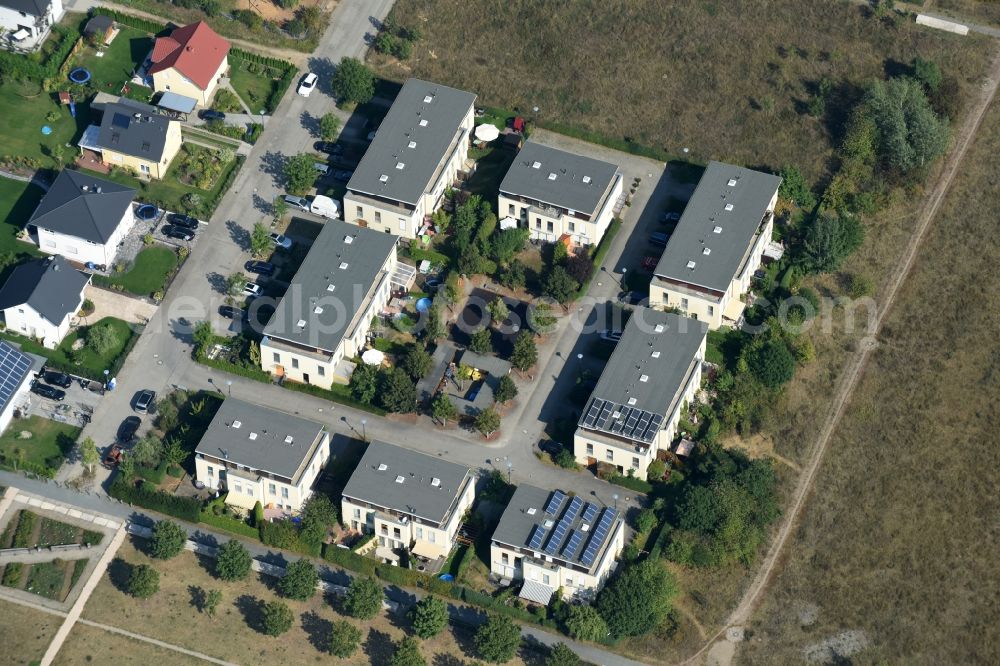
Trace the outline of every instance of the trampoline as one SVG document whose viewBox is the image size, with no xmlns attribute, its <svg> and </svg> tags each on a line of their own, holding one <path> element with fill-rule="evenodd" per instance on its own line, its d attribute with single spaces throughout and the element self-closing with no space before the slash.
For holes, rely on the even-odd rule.
<svg viewBox="0 0 1000 666">
<path fill-rule="evenodd" d="M 445 573 L 438 576 L 440 580 L 449 582 L 454 581 L 454 577 L 451 573 Z"/>
<path fill-rule="evenodd" d="M 416 311 L 422 313 L 427 312 L 430 308 L 432 303 L 431 299 L 425 297 L 418 300 L 415 305 Z"/>
<path fill-rule="evenodd" d="M 140 220 L 148 221 L 156 218 L 159 212 L 156 206 L 149 204 L 143 204 L 138 207 L 135 214 Z"/>
<path fill-rule="evenodd" d="M 41 129 L 42 134 L 47 136 L 51 134 L 53 130 L 50 126 L 46 125 L 44 125 Z"/>
<path fill-rule="evenodd" d="M 69 72 L 68 77 L 71 82 L 78 84 L 84 84 L 90 81 L 91 77 L 91 73 L 86 68 L 78 67 Z"/>
</svg>

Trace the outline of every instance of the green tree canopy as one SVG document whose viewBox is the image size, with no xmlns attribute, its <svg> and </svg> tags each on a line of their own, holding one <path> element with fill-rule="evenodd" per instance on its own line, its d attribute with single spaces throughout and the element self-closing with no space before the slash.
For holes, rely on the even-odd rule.
<svg viewBox="0 0 1000 666">
<path fill-rule="evenodd" d="M 378 385 L 381 406 L 388 411 L 399 413 L 409 413 L 415 410 L 416 404 L 416 388 L 415 384 L 406 371 L 399 367 L 394 367 L 380 372 Z"/>
<path fill-rule="evenodd" d="M 566 260 L 565 265 L 566 272 L 578 283 L 581 285 L 591 278 L 595 269 L 593 260 L 588 252 L 584 251 L 580 251 Z"/>
<path fill-rule="evenodd" d="M 524 249 L 525 245 L 530 234 L 529 230 L 525 228 L 514 228 L 495 232 L 491 240 L 490 246 L 491 250 L 490 257 L 495 261 L 502 265 L 506 265 L 512 262 L 515 256 Z"/>
<path fill-rule="evenodd" d="M 409 636 L 405 636 L 397 645 L 394 653 L 390 660 L 390 666 L 426 666 L 426 661 L 420 651 L 419 643 L 416 638 Z"/>
<path fill-rule="evenodd" d="M 411 612 L 411 617 L 414 633 L 422 639 L 427 639 L 439 634 L 448 624 L 448 612 L 446 603 L 438 597 L 428 596 L 420 600 L 413 608 Z"/>
<path fill-rule="evenodd" d="M 598 596 L 597 607 L 614 638 L 641 635 L 656 627 L 671 607 L 671 603 L 677 592 L 677 587 L 674 578 L 658 559 L 649 558 L 639 563 L 629 565 L 608 583 Z"/>
<path fill-rule="evenodd" d="M 359 576 L 352 579 L 344 598 L 344 610 L 353 617 L 365 620 L 375 617 L 382 609 L 384 593 L 381 584 L 372 578 Z"/>
<path fill-rule="evenodd" d="M 272 249 L 273 245 L 270 236 L 270 230 L 268 226 L 260 222 L 256 222 L 253 227 L 250 239 L 250 248 L 252 256 L 260 258 L 264 256 Z"/>
<path fill-rule="evenodd" d="M 816 217 L 806 230 L 802 248 L 803 263 L 807 269 L 816 272 L 829 272 L 837 270 L 844 260 L 862 244 L 864 237 L 864 228 L 855 216 L 848 215 L 843 217 L 830 213 L 825 213 Z"/>
<path fill-rule="evenodd" d="M 488 437 L 498 430 L 501 424 L 501 417 L 495 408 L 492 406 L 483 410 L 476 416 L 475 425 L 476 429 L 484 435 Z"/>
<path fill-rule="evenodd" d="M 493 352 L 492 335 L 491 331 L 487 326 L 471 334 L 469 344 L 469 349 L 474 352 L 480 354 L 487 354 Z"/>
<path fill-rule="evenodd" d="M 445 330 L 440 305 L 435 303 L 431 307 L 427 312 L 425 316 L 424 331 L 425 343 L 433 343 L 445 336 Z"/>
<path fill-rule="evenodd" d="M 356 400 L 365 404 L 372 404 L 377 392 L 378 373 L 378 369 L 374 366 L 362 363 L 357 365 L 354 370 L 349 381 L 349 387 L 352 397 Z"/>
<path fill-rule="evenodd" d="M 80 443 L 81 461 L 92 472 L 96 464 L 100 462 L 100 454 L 92 437 L 87 437 Z"/>
<path fill-rule="evenodd" d="M 167 520 L 162 520 L 157 522 L 153 529 L 153 535 L 150 544 L 150 551 L 153 557 L 160 559 L 170 559 L 181 553 L 184 549 L 184 545 L 187 539 L 187 534 L 177 523 Z"/>
<path fill-rule="evenodd" d="M 206 591 L 202 605 L 202 611 L 211 617 L 215 616 L 218 607 L 222 600 L 222 594 L 221 590 L 215 589 Z"/>
<path fill-rule="evenodd" d="M 424 347 L 417 345 L 413 345 L 408 350 L 402 360 L 400 366 L 414 381 L 418 381 L 426 375 L 429 371 L 433 362 L 431 356 Z"/>
<path fill-rule="evenodd" d="M 337 66 L 331 81 L 332 88 L 337 98 L 341 102 L 364 104 L 371 100 L 375 91 L 375 75 L 357 58 L 344 57 Z"/>
<path fill-rule="evenodd" d="M 791 379 L 794 374 L 795 364 L 794 356 L 783 341 L 779 339 L 772 339 L 764 344 L 751 355 L 749 361 L 750 370 L 761 383 L 770 388 L 778 388 Z"/>
<path fill-rule="evenodd" d="M 931 107 L 921 83 L 913 79 L 903 77 L 874 82 L 869 88 L 863 101 L 865 112 L 873 121 L 876 129 L 878 154 L 885 166 L 895 172 L 906 174 L 927 165 L 941 155 L 949 143 L 949 130 L 947 120 L 939 118 Z"/>
<path fill-rule="evenodd" d="M 230 539 L 221 546 L 218 551 L 215 565 L 216 575 L 221 579 L 227 581 L 235 581 L 244 579 L 250 574 L 252 565 L 252 557 L 243 543 L 236 539 Z"/>
<path fill-rule="evenodd" d="M 816 199 L 804 177 L 796 166 L 786 165 L 781 170 L 779 174 L 782 180 L 779 190 L 779 197 L 792 202 L 801 208 L 809 210 L 815 207 Z"/>
<path fill-rule="evenodd" d="M 572 300 L 580 284 L 567 272 L 566 268 L 561 265 L 555 265 L 548 272 L 545 278 L 543 286 L 543 293 L 561 304 L 566 304 Z"/>
<path fill-rule="evenodd" d="M 563 643 L 556 643 L 550 650 L 544 662 L 545 666 L 579 666 L 583 663 L 579 656 Z"/>
<path fill-rule="evenodd" d="M 431 415 L 445 426 L 448 421 L 458 420 L 458 410 L 447 395 L 443 392 L 437 394 L 431 402 Z"/>
<path fill-rule="evenodd" d="M 132 568 L 127 585 L 128 593 L 134 597 L 144 599 L 153 596 L 159 589 L 159 575 L 157 571 L 150 566 L 145 564 L 140 564 Z"/>
<path fill-rule="evenodd" d="M 512 354 L 510 360 L 513 366 L 519 370 L 525 371 L 532 367 L 537 361 L 538 355 L 537 348 L 533 333 L 526 330 L 519 332 L 514 342 Z"/>
<path fill-rule="evenodd" d="M 506 616 L 490 612 L 486 622 L 475 632 L 474 643 L 478 654 L 486 661 L 490 663 L 504 663 L 511 660 L 515 655 L 521 640 L 521 631 L 519 626 Z"/>
<path fill-rule="evenodd" d="M 321 117 L 319 125 L 321 138 L 325 141 L 332 141 L 336 140 L 340 126 L 340 118 L 330 111 Z"/>
<path fill-rule="evenodd" d="M 302 601 L 309 599 L 315 594 L 318 581 L 318 576 L 315 566 L 309 561 L 303 558 L 286 565 L 285 575 L 277 582 L 277 590 L 282 596 L 292 599 Z"/>
<path fill-rule="evenodd" d="M 103 357 L 108 355 L 121 344 L 121 339 L 117 331 L 110 324 L 106 323 L 92 326 L 87 330 L 86 337 L 86 344 L 96 354 Z"/>
<path fill-rule="evenodd" d="M 567 631 L 572 638 L 581 640 L 596 641 L 605 639 L 608 634 L 608 626 L 596 608 L 590 605 L 572 605 L 570 609 L 565 624 Z"/>
<path fill-rule="evenodd" d="M 503 324 L 509 316 L 510 312 L 508 307 L 503 298 L 498 296 L 493 301 L 488 304 L 488 311 L 494 324 Z"/>
<path fill-rule="evenodd" d="M 512 378 L 508 375 L 503 375 L 498 382 L 498 386 L 494 395 L 495 400 L 500 403 L 505 403 L 515 398 L 518 394 L 518 389 Z"/>
<path fill-rule="evenodd" d="M 296 195 L 303 195 L 313 185 L 318 173 L 314 166 L 316 158 L 308 153 L 301 153 L 286 160 L 282 171 L 287 191 Z"/>
<path fill-rule="evenodd" d="M 293 612 L 285 603 L 278 601 L 273 601 L 264 604 L 262 622 L 265 635 L 278 636 L 288 631 L 292 626 L 294 622 L 294 616 Z"/>
<path fill-rule="evenodd" d="M 350 657 L 356 652 L 362 637 L 362 631 L 346 620 L 339 620 L 332 623 L 330 634 L 328 641 L 328 650 L 331 655 L 343 659 Z"/>
<path fill-rule="evenodd" d="M 206 320 L 198 322 L 194 327 L 192 335 L 197 353 L 202 353 L 215 341 L 215 334 L 210 322 Z"/>
</svg>

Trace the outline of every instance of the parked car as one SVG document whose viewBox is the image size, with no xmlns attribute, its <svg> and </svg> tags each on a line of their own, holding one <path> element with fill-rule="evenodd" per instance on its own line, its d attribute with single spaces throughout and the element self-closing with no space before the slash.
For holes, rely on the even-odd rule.
<svg viewBox="0 0 1000 666">
<path fill-rule="evenodd" d="M 315 89 L 318 82 L 318 77 L 315 73 L 309 72 L 303 78 L 300 82 L 297 89 L 297 94 L 305 97 L 309 97 L 312 91 Z"/>
<path fill-rule="evenodd" d="M 330 170 L 330 168 L 328 164 L 321 162 L 314 162 L 314 168 L 320 175 L 324 176 L 328 174 Z"/>
<path fill-rule="evenodd" d="M 607 342 L 616 343 L 620 341 L 622 335 L 622 331 L 618 330 L 610 329 L 603 329 L 600 334 L 600 339 Z"/>
<path fill-rule="evenodd" d="M 268 277 L 272 276 L 276 270 L 276 266 L 273 264 L 268 262 L 251 260 L 246 262 L 244 266 L 245 270 L 248 272 Z"/>
<path fill-rule="evenodd" d="M 152 412 L 155 400 L 155 392 L 147 389 L 141 391 L 136 399 L 134 407 L 135 411 L 146 413 Z"/>
<path fill-rule="evenodd" d="M 209 121 L 216 120 L 221 121 L 225 119 L 226 117 L 225 113 L 212 109 L 204 109 L 198 112 L 198 116 L 203 120 Z"/>
<path fill-rule="evenodd" d="M 169 220 L 174 226 L 183 228 L 192 231 L 196 231 L 199 227 L 199 222 L 196 218 L 180 213 L 174 213 L 169 218 Z"/>
<path fill-rule="evenodd" d="M 70 375 L 63 372 L 52 370 L 46 370 L 43 374 L 43 378 L 46 383 L 55 386 L 65 389 L 70 387 L 72 383 L 72 379 Z"/>
<path fill-rule="evenodd" d="M 112 469 L 121 461 L 123 454 L 123 448 L 117 444 L 113 444 L 104 458 L 101 465 L 108 469 Z"/>
<path fill-rule="evenodd" d="M 353 171 L 347 170 L 336 170 L 333 175 L 334 180 L 341 182 L 348 182 L 353 175 Z"/>
<path fill-rule="evenodd" d="M 326 153 L 332 156 L 338 156 L 343 154 L 344 150 L 343 146 L 337 143 L 321 141 L 319 141 L 314 144 L 314 149 L 318 152 Z"/>
<path fill-rule="evenodd" d="M 636 291 L 629 291 L 619 293 L 619 302 L 629 305 L 640 305 L 647 298 L 642 292 Z"/>
<path fill-rule="evenodd" d="M 294 244 L 292 240 L 283 235 L 273 231 L 270 235 L 271 240 L 278 246 L 284 249 L 290 249 Z"/>
<path fill-rule="evenodd" d="M 220 305 L 218 311 L 219 315 L 225 318 L 236 320 L 241 319 L 246 315 L 245 311 L 234 306 L 226 305 Z"/>
<path fill-rule="evenodd" d="M 287 194 L 283 196 L 284 201 L 290 206 L 304 211 L 308 211 L 310 207 L 309 201 L 305 198 Z"/>
<path fill-rule="evenodd" d="M 660 246 L 665 246 L 669 238 L 668 234 L 661 232 L 655 232 L 649 236 L 649 243 Z"/>
<path fill-rule="evenodd" d="M 49 385 L 35 381 L 32 383 L 30 391 L 38 395 L 56 401 L 63 401 L 66 395 L 65 391 L 59 389 Z"/>
<path fill-rule="evenodd" d="M 134 415 L 130 415 L 123 420 L 118 429 L 117 434 L 117 441 L 124 443 L 130 443 L 134 438 L 141 424 L 141 418 Z"/>
<path fill-rule="evenodd" d="M 681 213 L 674 211 L 665 211 L 662 217 L 662 222 L 666 223 L 678 221 L 680 218 Z"/>
<path fill-rule="evenodd" d="M 340 216 L 338 203 L 331 198 L 323 195 L 316 195 L 311 202 L 309 210 L 314 214 L 330 219 L 339 219 Z"/>
<path fill-rule="evenodd" d="M 194 240 L 195 236 L 194 232 L 192 230 L 172 225 L 168 225 L 163 228 L 163 233 L 166 237 L 179 240 L 190 241 Z"/>
<path fill-rule="evenodd" d="M 243 290 L 243 294 L 250 297 L 257 297 L 261 295 L 262 289 L 260 285 L 252 282 L 249 282 L 244 285 Z"/>
</svg>

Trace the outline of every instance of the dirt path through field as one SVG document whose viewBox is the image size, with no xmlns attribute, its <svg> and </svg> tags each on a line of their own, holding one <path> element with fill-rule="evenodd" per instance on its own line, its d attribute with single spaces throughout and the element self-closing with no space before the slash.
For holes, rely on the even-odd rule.
<svg viewBox="0 0 1000 666">
<path fill-rule="evenodd" d="M 739 604 L 731 614 L 725 626 L 716 632 L 704 646 L 684 663 L 692 663 L 710 651 L 717 641 L 740 631 L 730 632 L 729 628 L 742 628 L 749 620 L 752 613 L 759 604 L 809 495 L 827 447 L 872 352 L 877 346 L 877 336 L 887 315 L 891 310 L 901 286 L 908 276 L 926 233 L 949 189 L 1000 83 L 1000 50 L 997 50 L 975 103 L 955 137 L 952 149 L 946 157 L 936 184 L 929 194 L 922 214 L 887 289 L 883 306 L 878 313 L 873 337 L 864 339 L 837 386 L 829 414 L 809 457 L 804 466 L 805 472 L 799 479 L 793 498 L 760 569 Z"/>
</svg>

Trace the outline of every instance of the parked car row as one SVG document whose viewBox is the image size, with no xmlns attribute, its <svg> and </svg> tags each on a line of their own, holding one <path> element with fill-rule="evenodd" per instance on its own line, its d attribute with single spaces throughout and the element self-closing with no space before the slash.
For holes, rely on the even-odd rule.
<svg viewBox="0 0 1000 666">
<path fill-rule="evenodd" d="M 339 207 L 336 201 L 329 197 L 322 195 L 316 195 L 308 197 L 302 197 L 294 195 L 286 194 L 282 198 L 290 207 L 330 219 L 340 219 L 340 214 Z"/>
</svg>

